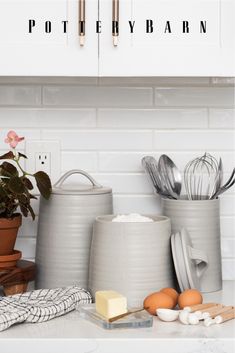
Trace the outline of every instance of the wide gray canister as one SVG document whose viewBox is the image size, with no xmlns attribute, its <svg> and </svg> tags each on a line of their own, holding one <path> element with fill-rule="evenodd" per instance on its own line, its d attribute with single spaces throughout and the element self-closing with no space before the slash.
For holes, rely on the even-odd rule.
<svg viewBox="0 0 235 353">
<path fill-rule="evenodd" d="M 48 201 L 41 197 L 40 203 L 39 220 L 36 251 L 36 259 L 37 269 L 36 288 L 50 288 L 77 285 L 87 289 L 88 281 L 88 273 L 90 248 L 92 233 L 92 229 L 95 218 L 99 215 L 109 214 L 113 212 L 112 189 L 100 186 L 92 177 L 85 172 L 80 170 L 72 170 L 61 177 L 59 181 L 54 185 L 51 197 Z M 77 184 L 73 185 L 65 183 L 65 180 L 73 174 L 78 174 L 87 177 L 92 185 Z"/>
<path fill-rule="evenodd" d="M 90 257 L 89 282 L 89 289 L 94 296 L 97 290 L 115 290 L 127 297 L 129 306 L 133 306 L 142 307 L 144 298 L 150 293 L 155 292 L 165 287 L 174 287 L 175 283 L 175 277 L 174 273 L 170 247 L 171 227 L 169 218 L 160 216 L 147 216 L 152 218 L 154 222 L 112 222 L 114 215 L 108 216 L 101 216 L 96 219 L 94 226 Z"/>
</svg>

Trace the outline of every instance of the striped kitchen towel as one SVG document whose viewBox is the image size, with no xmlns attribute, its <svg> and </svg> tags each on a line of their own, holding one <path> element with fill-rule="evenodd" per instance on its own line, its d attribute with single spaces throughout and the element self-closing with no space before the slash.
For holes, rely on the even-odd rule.
<svg viewBox="0 0 235 353">
<path fill-rule="evenodd" d="M 84 289 L 74 286 L 70 287 L 51 289 L 43 289 L 5 297 L 0 297 L 0 331 L 2 331 L 17 323 L 26 322 L 37 323 L 47 321 L 59 316 L 63 315 L 75 309 L 79 304 L 92 303 L 92 298 L 90 293 Z"/>
</svg>

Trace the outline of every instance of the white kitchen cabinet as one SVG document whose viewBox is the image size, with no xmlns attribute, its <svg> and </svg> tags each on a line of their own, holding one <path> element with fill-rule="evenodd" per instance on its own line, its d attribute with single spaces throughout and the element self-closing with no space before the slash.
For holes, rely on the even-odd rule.
<svg viewBox="0 0 235 353">
<path fill-rule="evenodd" d="M 119 32 L 118 45 L 114 46 L 112 40 L 112 10 L 113 0 L 85 0 L 86 6 L 86 33 L 84 46 L 79 46 L 78 27 L 78 8 L 79 0 L 0 0 L 0 76 L 231 76 L 235 76 L 235 0 L 119 0 Z M 152 29 L 152 33 L 146 33 L 146 20 Z M 96 33 L 98 20 L 101 33 Z M 130 22 L 133 26 L 133 33 L 130 33 Z M 29 23 L 34 25 L 30 34 Z"/>
<path fill-rule="evenodd" d="M 99 76 L 235 76 L 235 23 L 234 19 L 235 9 L 235 0 L 132 0 L 119 0 L 119 35 L 118 44 L 115 48 L 112 43 L 111 31 L 112 11 L 112 0 L 100 0 L 100 17 L 102 21 L 102 32 L 100 39 Z M 146 33 L 146 20 L 152 20 L 152 33 Z M 128 21 L 135 21 L 133 34 L 130 33 L 130 27 Z"/>
<path fill-rule="evenodd" d="M 86 28 L 85 47 L 79 46 L 78 27 L 78 0 L 0 0 L 0 76 L 98 76 L 98 40 L 94 25 L 98 15 L 98 0 L 86 0 Z M 33 25 L 31 34 L 29 32 L 29 24 Z"/>
</svg>

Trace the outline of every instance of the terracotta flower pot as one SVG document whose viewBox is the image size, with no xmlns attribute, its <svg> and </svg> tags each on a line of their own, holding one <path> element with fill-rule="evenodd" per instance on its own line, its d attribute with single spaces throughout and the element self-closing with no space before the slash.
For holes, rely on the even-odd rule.
<svg viewBox="0 0 235 353">
<path fill-rule="evenodd" d="M 18 231 L 18 230 L 22 223 L 22 216 L 19 214 L 15 214 L 12 218 L 8 219 L 9 218 L 0 218 L 0 256 L 3 255 L 8 255 L 12 254 L 15 244 Z"/>
<path fill-rule="evenodd" d="M 15 249 L 11 255 L 0 255 L 0 271 L 2 271 L 2 269 L 8 269 L 16 266 L 17 261 L 20 259 L 22 255 L 21 251 L 16 250 Z"/>
</svg>

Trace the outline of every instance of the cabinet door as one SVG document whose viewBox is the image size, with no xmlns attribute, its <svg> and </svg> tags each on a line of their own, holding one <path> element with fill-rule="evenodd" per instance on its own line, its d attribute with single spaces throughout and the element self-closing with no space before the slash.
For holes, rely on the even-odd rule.
<svg viewBox="0 0 235 353">
<path fill-rule="evenodd" d="M 79 0 L 0 0 L 0 76 L 7 76 L 13 75 L 22 76 L 94 76 L 98 75 L 98 39 L 95 30 L 95 22 L 98 16 L 98 0 L 86 0 L 86 29 L 85 44 L 83 47 L 79 45 L 78 28 Z"/>
<path fill-rule="evenodd" d="M 111 29 L 112 13 L 112 0 L 100 0 L 100 19 L 102 23 L 102 32 L 100 36 L 100 68 L 99 75 L 104 76 L 235 76 L 235 23 L 234 19 L 235 9 L 235 0 L 132 0 L 119 0 L 119 38 L 117 48 L 112 45 Z M 129 20 L 134 26 L 133 34 L 130 33 Z M 150 33 L 146 33 L 147 26 Z"/>
</svg>

